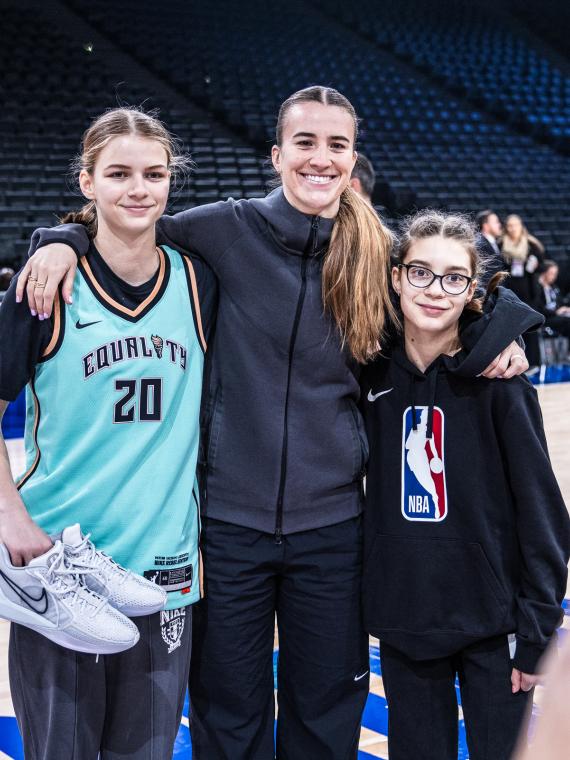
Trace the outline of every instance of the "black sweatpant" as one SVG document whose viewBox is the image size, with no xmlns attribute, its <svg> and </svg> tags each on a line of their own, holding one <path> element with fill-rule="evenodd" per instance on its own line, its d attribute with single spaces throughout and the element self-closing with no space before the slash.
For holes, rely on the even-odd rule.
<svg viewBox="0 0 570 760">
<path fill-rule="evenodd" d="M 413 660 L 387 644 L 380 642 L 382 676 L 388 707 L 388 736 L 390 760 L 410 760 L 415 757 L 424 760 L 458 760 L 458 710 L 454 679 L 458 675 L 470 760 L 508 760 L 514 750 L 531 692 L 512 694 L 510 677 L 512 669 L 507 635 L 478 642 L 449 657 L 422 661 Z"/>
<path fill-rule="evenodd" d="M 362 549 L 361 517 L 338 524 L 285 536 L 278 545 L 273 535 L 211 519 L 203 520 L 202 534 L 205 586 L 205 598 L 194 608 L 193 657 L 190 680 L 191 732 L 195 760 L 290 760 L 354 760 L 357 756 L 361 717 L 368 693 L 369 674 L 368 641 L 362 626 L 360 600 Z M 277 743 L 274 747 L 274 700 L 273 657 L 275 613 L 279 634 Z"/>
<path fill-rule="evenodd" d="M 186 606 L 180 615 L 162 612 L 132 619 L 140 631 L 140 639 L 134 647 L 122 653 L 96 656 L 74 652 L 52 642 L 43 636 L 23 626 L 12 624 L 9 649 L 9 669 L 11 693 L 27 760 L 170 760 L 181 719 L 190 664 L 191 648 L 192 606 Z"/>
</svg>

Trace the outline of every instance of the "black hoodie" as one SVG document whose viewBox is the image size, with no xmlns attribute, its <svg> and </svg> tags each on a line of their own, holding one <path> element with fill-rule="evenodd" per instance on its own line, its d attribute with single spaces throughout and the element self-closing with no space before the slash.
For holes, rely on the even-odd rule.
<svg viewBox="0 0 570 760">
<path fill-rule="evenodd" d="M 565 592 L 570 543 L 570 520 L 550 464 L 536 391 L 524 376 L 504 381 L 472 377 L 486 366 L 488 357 L 462 351 L 453 357 L 441 355 L 423 373 L 408 360 L 402 344 L 393 350 L 391 360 L 380 359 L 367 367 L 362 376 L 362 406 L 370 445 L 365 522 L 364 614 L 366 630 L 418 661 L 447 656 L 474 642 L 500 634 L 516 633 L 517 644 L 514 666 L 531 674 L 561 618 L 561 604 Z M 488 326 L 481 319 L 473 323 L 473 332 L 485 335 Z"/>
<path fill-rule="evenodd" d="M 356 516 L 362 511 L 361 482 L 369 452 L 363 423 L 358 407 L 360 368 L 340 342 L 338 332 L 331 318 L 323 312 L 321 277 L 322 264 L 335 220 L 303 214 L 288 203 L 280 187 L 263 199 L 218 202 L 161 218 L 157 226 L 157 242 L 199 254 L 213 269 L 219 281 L 219 303 L 215 339 L 209 350 L 211 369 L 205 412 L 205 446 L 207 453 L 207 497 L 201 505 L 206 516 L 266 532 L 289 533 L 331 525 Z M 489 360 L 527 327 L 523 317 L 535 323 L 537 314 L 515 300 L 501 305 L 499 321 L 487 316 L 484 340 L 490 346 Z M 56 241 L 69 243 L 80 256 L 89 248 L 85 228 L 79 225 L 66 225 L 34 232 L 33 246 Z M 505 325 L 504 314 L 514 317 Z"/>
</svg>

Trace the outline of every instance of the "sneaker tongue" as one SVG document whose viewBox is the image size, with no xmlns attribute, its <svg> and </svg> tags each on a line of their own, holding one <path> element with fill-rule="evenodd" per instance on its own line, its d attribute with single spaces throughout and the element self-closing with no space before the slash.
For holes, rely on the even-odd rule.
<svg viewBox="0 0 570 760">
<path fill-rule="evenodd" d="M 63 531 L 61 535 L 61 539 L 63 543 L 72 546 L 78 546 L 83 539 L 79 523 L 66 527 Z"/>
</svg>

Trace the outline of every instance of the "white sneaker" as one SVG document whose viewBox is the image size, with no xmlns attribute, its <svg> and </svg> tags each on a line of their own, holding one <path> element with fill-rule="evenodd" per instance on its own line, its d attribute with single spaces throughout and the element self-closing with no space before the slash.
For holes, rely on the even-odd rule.
<svg viewBox="0 0 570 760">
<path fill-rule="evenodd" d="M 78 523 L 64 529 L 56 538 L 61 540 L 64 545 L 66 556 L 78 573 L 80 573 L 86 586 L 108 600 L 112 606 L 128 617 L 135 617 L 153 614 L 164 609 L 167 599 L 167 594 L 160 586 L 122 567 L 103 551 L 99 551 L 89 539 L 90 534 L 83 536 Z"/>
<path fill-rule="evenodd" d="M 81 581 L 81 577 L 66 558 L 63 544 L 57 540 L 52 549 L 20 568 L 12 565 L 8 551 L 4 545 L 0 543 L 0 616 L 36 631 L 57 644 L 76 651 L 94 654 L 109 654 L 123 651 L 135 645 L 139 639 L 139 632 L 131 621 L 108 604 L 107 600 L 87 588 Z"/>
</svg>

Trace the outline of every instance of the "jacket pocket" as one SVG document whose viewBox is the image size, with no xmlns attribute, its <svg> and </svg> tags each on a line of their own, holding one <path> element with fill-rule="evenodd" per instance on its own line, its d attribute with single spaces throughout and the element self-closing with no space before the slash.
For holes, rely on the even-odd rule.
<svg viewBox="0 0 570 760">
<path fill-rule="evenodd" d="M 363 602 L 367 630 L 381 631 L 398 630 L 421 634 L 429 632 L 455 632 L 485 637 L 500 629 L 509 609 L 506 593 L 494 572 L 480 544 L 456 539 L 410 538 L 377 534 L 365 562 L 363 588 Z"/>
<path fill-rule="evenodd" d="M 368 460 L 368 442 L 362 419 L 353 401 L 350 399 L 347 400 L 354 450 L 354 478 L 363 477 Z"/>
<path fill-rule="evenodd" d="M 207 439 L 207 458 L 206 463 L 207 471 L 211 471 L 214 467 L 220 434 L 221 424 L 222 400 L 222 391 L 221 386 L 217 386 L 213 398 L 209 417 Z"/>
</svg>

